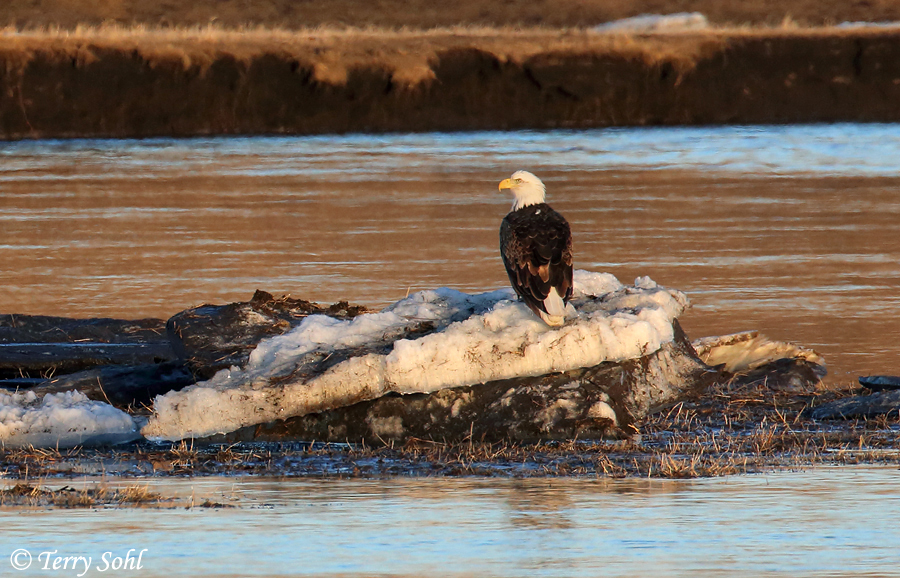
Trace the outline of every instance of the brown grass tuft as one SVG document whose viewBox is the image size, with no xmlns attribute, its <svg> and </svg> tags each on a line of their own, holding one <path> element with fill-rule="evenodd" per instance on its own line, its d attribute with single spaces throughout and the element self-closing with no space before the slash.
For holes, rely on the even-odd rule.
<svg viewBox="0 0 900 578">
<path fill-rule="evenodd" d="M 130 486 L 112 489 L 104 485 L 75 489 L 69 486 L 65 486 L 56 490 L 46 488 L 41 485 L 31 485 L 27 483 L 19 483 L 10 488 L 0 490 L 0 506 L 33 507 L 85 508 L 111 506 L 142 506 L 159 505 L 167 501 L 158 494 L 151 492 L 148 486 Z"/>
</svg>

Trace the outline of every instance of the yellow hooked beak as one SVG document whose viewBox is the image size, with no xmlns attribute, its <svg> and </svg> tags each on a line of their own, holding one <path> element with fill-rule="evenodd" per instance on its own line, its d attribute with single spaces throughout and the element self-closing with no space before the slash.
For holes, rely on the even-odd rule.
<svg viewBox="0 0 900 578">
<path fill-rule="evenodd" d="M 507 190 L 512 188 L 511 180 L 512 179 L 509 178 L 505 179 L 499 183 L 499 189 L 500 191 Z"/>
</svg>

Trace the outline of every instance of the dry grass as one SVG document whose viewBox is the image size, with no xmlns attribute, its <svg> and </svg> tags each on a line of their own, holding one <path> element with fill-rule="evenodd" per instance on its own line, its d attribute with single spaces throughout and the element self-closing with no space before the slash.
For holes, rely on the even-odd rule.
<svg viewBox="0 0 900 578">
<path fill-rule="evenodd" d="M 168 0 L 7 0 L 0 4 L 0 25 L 13 24 L 22 27 L 59 26 L 72 29 L 79 24 L 97 25 L 108 22 L 157 26 L 204 25 L 213 22 L 225 27 L 262 26 L 296 29 L 325 25 L 329 26 L 434 28 L 458 25 L 582 27 L 647 13 L 702 12 L 717 24 L 776 25 L 787 19 L 806 25 L 823 25 L 848 21 L 884 21 L 900 19 L 900 4 L 884 0 L 849 2 L 838 0 L 685 0 L 670 1 L 648 0 L 607 0 L 592 2 L 580 0 L 505 0 L 501 2 L 410 0 L 256 0 L 196 0 L 175 2 Z"/>
<path fill-rule="evenodd" d="M 793 36 L 814 38 L 847 35 L 871 35 L 900 32 L 900 28 L 874 29 L 802 28 L 789 19 L 773 27 L 735 27 L 696 31 L 645 33 L 597 33 L 584 29 L 567 29 L 461 26 L 427 30 L 370 28 L 342 28 L 324 27 L 295 30 L 263 28 L 230 29 L 215 25 L 199 27 L 159 28 L 110 24 L 93 27 L 80 25 L 70 29 L 54 27 L 24 31 L 14 27 L 0 28 L 0 54 L 9 70 L 21 69 L 39 53 L 52 60 L 65 60 L 81 66 L 96 61 L 106 50 L 137 55 L 152 66 L 179 65 L 186 69 L 194 67 L 202 73 L 218 59 L 225 57 L 248 63 L 266 54 L 297 62 L 312 69 L 315 82 L 339 86 L 346 82 L 349 70 L 360 68 L 380 68 L 386 70 L 399 85 L 412 87 L 434 80 L 433 69 L 441 53 L 449 50 L 474 49 L 493 55 L 501 62 L 521 63 L 538 54 L 582 54 L 613 55 L 650 64 L 669 62 L 680 72 L 691 69 L 700 60 L 720 51 L 729 42 L 740 38 Z"/>
<path fill-rule="evenodd" d="M 820 465 L 868 463 L 900 464 L 900 452 L 896 445 L 900 416 L 884 416 L 872 420 L 815 422 L 806 417 L 805 410 L 853 393 L 855 386 L 849 385 L 828 390 L 781 391 L 763 381 L 747 383 L 725 382 L 639 422 L 637 433 L 624 440 L 546 442 L 527 444 L 512 442 L 484 443 L 469 438 L 452 443 L 420 439 L 374 447 L 366 444 L 272 443 L 194 445 L 188 442 L 164 445 L 145 443 L 123 449 L 54 451 L 29 449 L 0 450 L 0 475 L 21 481 L 62 475 L 165 476 L 232 475 L 343 477 L 399 476 L 494 476 L 513 477 L 558 476 L 695 478 Z M 68 493 L 47 495 L 39 488 L 28 494 L 23 486 L 7 492 L 7 499 L 35 500 L 75 507 L 81 505 L 146 503 L 152 496 L 138 488 L 96 494 Z"/>
<path fill-rule="evenodd" d="M 86 508 L 113 506 L 157 506 L 169 501 L 150 491 L 148 486 L 128 486 L 121 488 L 110 488 L 103 485 L 78 489 L 67 486 L 54 490 L 45 487 L 41 484 L 34 485 L 24 482 L 0 491 L 0 507 L 41 507 Z"/>
<path fill-rule="evenodd" d="M 547 442 L 528 444 L 510 442 L 484 443 L 468 439 L 453 443 L 416 439 L 400 444 L 372 447 L 365 444 L 278 443 L 192 446 L 184 443 L 161 446 L 147 443 L 127 450 L 82 450 L 65 454 L 22 450 L 0 452 L 0 469 L 8 478 L 55 475 L 63 471 L 131 476 L 238 475 L 338 477 L 426 476 L 482 476 L 531 477 L 556 476 L 696 478 L 829 464 L 883 463 L 900 464 L 900 453 L 895 442 L 900 420 L 886 417 L 870 421 L 814 422 L 804 417 L 804 409 L 850 393 L 850 387 L 838 390 L 797 393 L 774 391 L 760 383 L 738 388 L 724 383 L 702 397 L 680 403 L 639 423 L 639 433 L 625 440 Z M 112 498 L 120 504 L 132 501 L 123 493 Z M 79 495 L 72 495 L 72 505 L 78 504 Z"/>
<path fill-rule="evenodd" d="M 218 59 L 226 57 L 247 63 L 265 54 L 296 61 L 312 69 L 315 82 L 342 86 L 350 69 L 379 67 L 386 70 L 399 85 L 414 86 L 434 79 L 433 68 L 441 52 L 457 49 L 477 49 L 493 55 L 501 62 L 522 62 L 539 53 L 615 54 L 628 59 L 641 59 L 649 63 L 668 61 L 682 70 L 691 68 L 697 60 L 721 48 L 724 41 L 715 34 L 676 34 L 660 35 L 598 34 L 583 30 L 568 30 L 461 27 L 423 31 L 404 30 L 323 28 L 295 31 L 262 28 L 233 30 L 212 26 L 197 28 L 160 29 L 112 26 L 78 27 L 73 30 L 54 29 L 23 31 L 12 28 L 0 29 L 0 55 L 12 69 L 24 67 L 38 52 L 52 59 L 67 60 L 82 66 L 97 60 L 105 50 L 138 55 L 152 66 L 177 64 L 187 69 L 195 66 L 202 72 Z"/>
</svg>

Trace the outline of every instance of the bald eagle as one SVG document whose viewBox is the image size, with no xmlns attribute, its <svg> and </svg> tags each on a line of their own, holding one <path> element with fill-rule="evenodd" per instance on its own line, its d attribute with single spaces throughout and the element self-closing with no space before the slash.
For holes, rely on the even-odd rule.
<svg viewBox="0 0 900 578">
<path fill-rule="evenodd" d="M 551 326 L 561 326 L 564 322 L 566 305 L 572 296 L 573 286 L 572 242 L 570 228 L 566 219 L 545 203 L 545 186 L 539 178 L 527 171 L 517 171 L 511 177 L 500 182 L 499 190 L 511 190 L 515 198 L 512 209 L 502 221 L 500 229 L 500 246 L 502 259 L 514 290 L 532 311 Z"/>
</svg>

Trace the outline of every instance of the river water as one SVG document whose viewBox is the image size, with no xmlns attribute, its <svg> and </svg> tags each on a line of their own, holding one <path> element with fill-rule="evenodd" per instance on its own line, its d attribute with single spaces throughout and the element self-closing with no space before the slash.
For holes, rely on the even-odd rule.
<svg viewBox="0 0 900 578">
<path fill-rule="evenodd" d="M 75 576 L 84 571 L 42 570 L 49 553 L 93 558 L 88 576 L 194 577 L 281 576 L 689 576 L 705 577 L 818 576 L 897 576 L 900 505 L 895 468 L 849 467 L 700 480 L 482 479 L 293 480 L 222 478 L 146 480 L 151 490 L 181 500 L 173 509 L 0 510 L 0 567 L 4 576 Z M 104 565 L 130 553 L 144 551 L 140 569 L 112 571 Z M 32 567 L 15 574 L 7 573 L 10 553 L 25 548 L 32 555 Z M 208 500 L 233 507 L 220 509 L 184 508 L 192 500 L 195 505 Z M 69 482 L 76 490 L 93 482 Z"/>
<path fill-rule="evenodd" d="M 832 381 L 849 382 L 860 374 L 900 374 L 897 283 L 900 267 L 900 125 L 848 125 L 624 129 L 581 131 L 191 139 L 32 141 L 0 143 L 0 313 L 164 318 L 193 305 L 247 300 L 256 289 L 324 302 L 342 300 L 382 307 L 417 289 L 447 286 L 469 291 L 490 290 L 508 283 L 498 254 L 497 229 L 511 202 L 496 185 L 516 169 L 531 169 L 547 183 L 549 202 L 572 222 L 578 268 L 611 272 L 627 283 L 640 274 L 689 293 L 694 307 L 682 320 L 691 338 L 752 329 L 817 349 L 827 359 Z"/>
<path fill-rule="evenodd" d="M 164 318 L 191 305 L 247 300 L 256 288 L 324 302 L 340 300 L 383 306 L 419 289 L 443 286 L 481 292 L 507 283 L 498 255 L 497 228 L 511 201 L 497 191 L 497 182 L 519 168 L 532 170 L 547 182 L 549 201 L 572 222 L 578 267 L 613 273 L 627 283 L 640 274 L 688 292 L 694 305 L 682 321 L 691 337 L 753 329 L 815 348 L 827 358 L 833 381 L 849 382 L 859 374 L 900 373 L 897 281 L 900 276 L 900 125 L 829 125 L 271 138 L 33 141 L 0 144 L 0 313 Z M 88 576 L 597 576 L 897 576 L 899 498 L 895 469 L 855 467 L 689 481 L 557 479 L 550 480 L 476 479 L 306 480 L 227 478 L 141 480 L 163 495 L 179 497 L 181 506 L 172 509 L 0 510 L 0 576 L 78 576 L 77 570 L 42 570 L 41 552 L 93 558 Z M 141 571 L 101 571 L 105 552 L 109 560 L 144 551 Z M 32 567 L 10 575 L 10 553 L 24 547 L 33 557 Z M 191 496 L 237 507 L 183 509 Z"/>
</svg>

